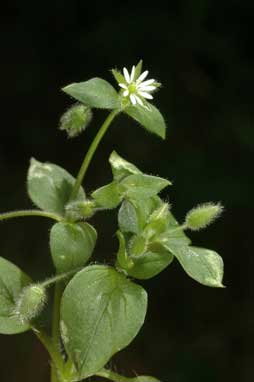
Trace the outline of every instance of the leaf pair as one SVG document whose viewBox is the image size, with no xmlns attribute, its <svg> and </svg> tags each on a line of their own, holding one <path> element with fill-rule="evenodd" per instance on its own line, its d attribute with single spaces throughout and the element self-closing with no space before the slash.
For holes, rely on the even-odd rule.
<svg viewBox="0 0 254 382">
<path fill-rule="evenodd" d="M 165 139 L 166 131 L 166 125 L 163 117 L 158 109 L 153 105 L 148 102 L 146 102 L 145 106 L 135 105 L 136 106 L 128 105 L 123 107 L 121 100 L 121 97 L 109 83 L 103 79 L 99 78 L 93 78 L 84 82 L 70 84 L 63 89 L 64 92 L 80 102 L 92 108 L 106 109 L 123 111 L 124 112 L 131 117 L 147 130 Z M 118 75 L 122 75 L 119 72 Z"/>
</svg>

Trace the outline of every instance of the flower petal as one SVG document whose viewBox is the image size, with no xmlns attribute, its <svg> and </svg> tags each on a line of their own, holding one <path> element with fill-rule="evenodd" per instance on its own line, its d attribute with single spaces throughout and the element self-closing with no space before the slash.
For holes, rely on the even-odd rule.
<svg viewBox="0 0 254 382">
<path fill-rule="evenodd" d="M 140 91 L 138 91 L 138 94 L 145 98 L 149 99 L 153 99 L 153 96 L 150 94 L 146 92 Z"/>
<path fill-rule="evenodd" d="M 137 101 L 135 96 L 136 95 L 132 94 L 130 95 L 130 99 L 133 105 L 136 105 Z"/>
<path fill-rule="evenodd" d="M 133 82 L 135 74 L 135 66 L 133 65 L 130 77 L 130 82 Z"/>
<path fill-rule="evenodd" d="M 147 71 L 146 71 L 142 73 L 137 80 L 137 83 L 139 83 L 143 81 L 147 76 L 149 72 Z"/>
<path fill-rule="evenodd" d="M 154 86 L 142 86 L 138 87 L 138 90 L 143 91 L 149 91 L 147 92 L 155 90 L 157 88 Z"/>
<path fill-rule="evenodd" d="M 151 79 L 147 80 L 141 83 L 139 86 L 143 86 L 144 85 L 145 86 L 150 85 L 155 82 L 155 79 Z"/>
<path fill-rule="evenodd" d="M 122 83 L 117 84 L 122 88 L 124 89 L 128 89 L 126 85 Z"/>
<path fill-rule="evenodd" d="M 128 83 L 130 83 L 130 78 L 128 70 L 124 67 L 123 69 L 123 73 L 126 81 Z"/>
<path fill-rule="evenodd" d="M 142 102 L 141 98 L 136 95 L 135 96 L 135 97 L 138 103 L 142 106 L 143 106 L 143 102 Z"/>
<path fill-rule="evenodd" d="M 129 90 L 128 89 L 123 92 L 123 96 L 126 97 L 129 95 Z"/>
</svg>

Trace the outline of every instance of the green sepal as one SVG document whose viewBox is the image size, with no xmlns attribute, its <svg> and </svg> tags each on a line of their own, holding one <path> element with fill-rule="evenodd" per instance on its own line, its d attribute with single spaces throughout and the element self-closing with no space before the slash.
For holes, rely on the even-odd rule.
<svg viewBox="0 0 254 382">
<path fill-rule="evenodd" d="M 119 85 L 119 83 L 125 83 L 126 81 L 122 73 L 117 70 L 118 69 L 112 69 L 111 71 L 113 76 Z"/>
<path fill-rule="evenodd" d="M 114 268 L 102 265 L 94 265 L 87 267 L 75 275 L 66 288 L 64 292 L 61 304 L 60 320 L 61 331 L 63 342 L 68 355 L 76 367 L 77 373 L 72 380 L 77 381 L 88 378 L 101 370 L 113 355 L 130 344 L 137 334 L 144 323 L 147 307 L 147 294 L 143 288 L 130 281 L 121 273 L 117 272 Z"/>
<path fill-rule="evenodd" d="M 131 105 L 126 107 L 123 111 L 135 120 L 148 131 L 157 135 L 163 139 L 165 139 L 166 135 L 166 124 L 162 115 L 158 109 L 153 105 L 146 101 L 145 107 L 140 105 L 134 105 L 136 106 Z"/>
<path fill-rule="evenodd" d="M 43 210 L 57 213 L 63 216 L 65 212 L 65 206 L 68 202 L 75 182 L 75 179 L 64 169 L 57 165 L 50 163 L 43 163 L 32 158 L 31 161 L 28 173 L 27 182 L 28 194 L 35 205 Z M 77 199 L 83 200 L 86 196 L 82 186 L 80 188 Z"/>
<path fill-rule="evenodd" d="M 93 78 L 89 80 L 84 82 L 70 84 L 62 89 L 66 93 L 75 99 L 93 108 L 110 109 L 116 109 L 120 108 L 119 96 L 115 89 L 112 86 L 112 85 L 103 79 L 99 78 Z"/>
<path fill-rule="evenodd" d="M 52 228 L 50 234 L 50 247 L 53 261 L 57 271 L 59 273 L 67 272 L 84 266 L 91 256 L 94 250 L 97 238 L 97 232 L 90 224 L 82 222 L 78 223 L 58 222 Z"/>
<path fill-rule="evenodd" d="M 124 178 L 130 175 L 135 174 L 142 174 L 142 173 L 136 166 L 122 158 L 121 156 L 114 151 L 113 151 L 110 156 L 109 158 L 109 162 L 111 166 L 114 179 L 119 182 L 120 181 Z"/>
<path fill-rule="evenodd" d="M 141 59 L 136 66 L 135 69 L 134 81 L 136 81 L 141 74 L 142 70 L 143 63 L 142 59 Z"/>
<path fill-rule="evenodd" d="M 112 182 L 94 191 L 91 195 L 95 202 L 97 207 L 105 208 L 107 209 L 111 209 L 115 208 L 119 205 L 122 200 L 123 196 L 121 190 L 118 183 L 116 182 Z"/>
<path fill-rule="evenodd" d="M 16 303 L 21 293 L 24 288 L 31 284 L 31 279 L 14 264 L 1 257 L 0 258 L 0 334 L 16 334 L 24 332 L 30 329 L 30 325 L 28 323 L 22 322 L 18 316 L 15 311 Z"/>
</svg>

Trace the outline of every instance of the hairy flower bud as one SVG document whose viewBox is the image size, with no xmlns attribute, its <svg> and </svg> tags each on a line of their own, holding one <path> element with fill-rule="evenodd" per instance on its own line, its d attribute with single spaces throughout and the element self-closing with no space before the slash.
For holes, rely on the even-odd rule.
<svg viewBox="0 0 254 382">
<path fill-rule="evenodd" d="M 219 204 L 209 203 L 205 203 L 194 208 L 190 211 L 187 213 L 184 225 L 188 228 L 194 231 L 204 228 L 210 224 L 217 218 L 219 217 L 223 210 L 223 207 L 218 203 Z"/>
<path fill-rule="evenodd" d="M 66 212 L 67 218 L 73 221 L 76 221 L 84 219 L 89 218 L 94 214 L 95 210 L 95 202 L 91 200 L 86 200 L 82 201 L 77 201 L 69 203 L 66 207 Z"/>
<path fill-rule="evenodd" d="M 35 285 L 30 285 L 24 288 L 19 297 L 16 303 L 14 312 L 16 316 L 18 316 L 21 322 L 29 322 L 38 316 L 41 312 L 47 300 L 46 289 L 42 286 L 38 284 L 33 284 Z"/>
<path fill-rule="evenodd" d="M 92 118 L 92 113 L 91 108 L 85 105 L 81 104 L 75 104 L 65 112 L 62 116 L 60 120 L 60 127 L 59 125 L 60 130 L 65 130 L 70 138 L 76 137 L 77 136 L 83 131 L 84 131 L 90 122 Z"/>
</svg>

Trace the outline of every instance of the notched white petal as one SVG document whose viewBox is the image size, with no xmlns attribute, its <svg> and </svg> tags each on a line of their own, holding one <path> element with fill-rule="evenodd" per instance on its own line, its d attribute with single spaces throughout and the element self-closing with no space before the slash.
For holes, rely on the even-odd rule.
<svg viewBox="0 0 254 382">
<path fill-rule="evenodd" d="M 141 98 L 136 95 L 135 94 L 136 99 L 139 104 L 139 105 L 143 106 L 143 102 L 142 102 Z"/>
<path fill-rule="evenodd" d="M 145 86 L 150 85 L 155 82 L 155 79 L 151 79 L 147 80 L 141 83 L 140 86 Z"/>
<path fill-rule="evenodd" d="M 142 73 L 137 80 L 137 83 L 139 83 L 143 81 L 147 76 L 149 72 L 147 71 L 146 71 Z"/>
<path fill-rule="evenodd" d="M 121 88 L 126 89 L 127 89 L 127 86 L 125 84 L 121 83 L 118 84 Z"/>
<path fill-rule="evenodd" d="M 135 74 L 135 66 L 133 65 L 130 77 L 130 82 L 133 82 Z"/>
<path fill-rule="evenodd" d="M 130 99 L 133 105 L 137 105 L 135 104 L 137 103 L 136 98 L 134 94 L 131 94 L 130 97 Z"/>
<path fill-rule="evenodd" d="M 128 83 L 130 83 L 130 78 L 128 70 L 124 67 L 123 69 L 123 73 L 126 81 Z"/>
<path fill-rule="evenodd" d="M 146 92 L 140 91 L 138 91 L 138 94 L 147 99 L 153 99 L 153 96 L 150 94 Z"/>
<path fill-rule="evenodd" d="M 123 92 L 123 96 L 126 97 L 129 95 L 129 90 L 128 89 Z"/>
<path fill-rule="evenodd" d="M 140 86 L 138 89 L 138 90 L 143 91 L 149 91 L 147 92 L 155 90 L 157 88 L 154 86 Z"/>
</svg>

